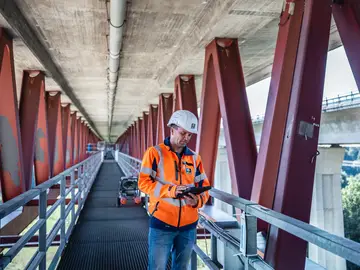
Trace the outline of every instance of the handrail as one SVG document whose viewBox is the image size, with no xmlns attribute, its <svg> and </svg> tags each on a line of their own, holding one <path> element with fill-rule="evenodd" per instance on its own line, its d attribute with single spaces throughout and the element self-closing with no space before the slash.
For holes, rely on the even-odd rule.
<svg viewBox="0 0 360 270">
<path fill-rule="evenodd" d="M 312 243 L 322 248 L 356 264 L 360 265 L 360 243 L 329 233 L 314 226 L 264 207 L 260 205 L 213 188 L 209 192 L 211 196 L 236 207 L 242 210 L 246 213 L 265 221 L 270 224 L 308 242 Z"/>
<path fill-rule="evenodd" d="M 52 261 L 49 268 L 54 270 L 63 251 L 86 199 L 89 191 L 100 167 L 101 163 L 101 153 L 98 152 L 54 177 L 28 191 L 1 205 L 0 206 L 0 219 L 4 218 L 20 207 L 24 206 L 30 201 L 38 198 L 39 202 L 39 220 L 23 235 L 17 241 L 0 259 L 0 269 L 4 269 L 28 243 L 38 230 L 39 232 L 39 246 L 37 251 L 30 260 L 26 269 L 46 269 L 46 253 L 60 229 L 60 244 Z M 47 190 L 60 182 L 60 197 L 50 209 L 47 209 Z M 50 232 L 46 234 L 46 220 L 60 205 L 60 217 Z M 69 226 L 66 231 L 65 223 L 66 219 L 71 212 L 71 221 Z M 66 177 L 70 177 L 70 187 L 66 192 Z M 66 196 L 71 194 L 71 202 L 66 206 Z M 75 180 L 75 172 L 78 171 L 78 179 Z M 78 203 L 78 209 L 75 213 L 75 207 L 77 201 Z M 77 193 L 74 192 L 77 184 Z"/>
<path fill-rule="evenodd" d="M 322 103 L 322 112 L 330 112 L 339 110 L 348 109 L 356 107 L 360 107 L 360 93 L 355 93 L 351 92 L 350 94 L 342 95 L 343 96 L 334 97 L 329 99 L 325 98 Z M 264 121 L 265 115 L 263 114 L 259 114 L 252 118 L 253 125 L 254 124 L 261 123 Z"/>
<path fill-rule="evenodd" d="M 254 234 L 254 230 L 248 225 L 255 224 L 256 227 L 256 219 L 258 218 L 265 221 L 270 224 L 291 234 L 308 242 L 318 246 L 343 258 L 360 266 L 360 243 L 332 234 L 309 224 L 269 209 L 251 201 L 241 198 L 214 188 L 212 188 L 209 192 L 213 198 L 220 200 L 237 208 L 242 210 L 242 218 L 241 229 L 246 231 L 241 233 L 242 237 L 240 243 L 253 244 L 256 239 L 256 229 Z M 123 153 L 118 153 L 122 160 L 119 164 L 125 164 L 128 160 L 141 164 L 140 160 L 132 157 Z M 262 259 L 254 254 L 247 254 L 245 250 L 253 249 L 253 247 L 245 247 L 242 255 L 256 260 L 261 263 Z M 254 269 L 260 269 L 264 264 L 252 263 L 248 259 L 249 266 Z M 205 254 L 198 253 L 203 260 Z M 209 264 L 208 257 L 206 259 L 206 264 Z M 199 251 L 195 247 L 194 252 Z M 247 221 L 252 218 L 251 222 Z"/>
</svg>

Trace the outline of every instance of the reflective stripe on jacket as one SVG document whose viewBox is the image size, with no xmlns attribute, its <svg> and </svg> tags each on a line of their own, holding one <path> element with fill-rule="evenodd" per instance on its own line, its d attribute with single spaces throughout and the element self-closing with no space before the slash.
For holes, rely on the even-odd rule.
<svg viewBox="0 0 360 270">
<path fill-rule="evenodd" d="M 198 204 L 196 207 L 186 204 L 185 199 L 175 199 L 175 190 L 177 185 L 195 186 L 199 187 L 204 186 L 210 186 L 209 182 L 204 171 L 200 156 L 185 146 L 181 158 L 171 149 L 169 137 L 164 142 L 164 143 L 148 148 L 144 155 L 138 182 L 139 189 L 150 196 L 149 211 L 154 217 L 165 223 L 175 227 L 183 227 L 197 222 L 198 218 L 198 209 L 202 207 L 207 201 L 209 197 L 208 191 L 198 195 Z"/>
</svg>

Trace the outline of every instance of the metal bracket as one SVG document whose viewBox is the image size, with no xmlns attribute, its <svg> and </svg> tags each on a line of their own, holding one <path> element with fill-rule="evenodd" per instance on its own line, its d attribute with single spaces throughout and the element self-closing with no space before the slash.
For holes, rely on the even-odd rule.
<svg viewBox="0 0 360 270">
<path fill-rule="evenodd" d="M 303 121 L 300 121 L 299 125 L 298 134 L 305 137 L 305 141 L 306 140 L 309 138 L 313 138 L 314 134 L 314 127 L 320 127 L 320 125 L 315 123 L 311 123 Z"/>
</svg>

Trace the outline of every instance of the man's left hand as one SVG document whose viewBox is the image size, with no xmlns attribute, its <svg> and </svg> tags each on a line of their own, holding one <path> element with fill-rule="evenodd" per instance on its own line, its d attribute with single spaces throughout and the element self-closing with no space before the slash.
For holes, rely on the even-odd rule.
<svg viewBox="0 0 360 270">
<path fill-rule="evenodd" d="M 188 195 L 184 195 L 184 197 L 187 205 L 188 204 L 192 206 L 192 207 L 196 207 L 198 203 L 198 197 L 195 195 L 191 193 L 186 194 Z"/>
</svg>

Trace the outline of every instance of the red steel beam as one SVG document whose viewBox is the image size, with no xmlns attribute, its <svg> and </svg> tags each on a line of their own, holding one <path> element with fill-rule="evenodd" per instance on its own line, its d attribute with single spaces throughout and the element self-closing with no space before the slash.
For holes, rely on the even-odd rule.
<svg viewBox="0 0 360 270">
<path fill-rule="evenodd" d="M 160 94 L 159 97 L 158 117 L 157 120 L 158 127 L 157 128 L 157 133 L 156 144 L 162 143 L 166 137 L 170 136 L 170 131 L 168 127 L 167 128 L 167 124 L 171 116 L 173 107 L 173 94 Z"/>
<path fill-rule="evenodd" d="M 195 79 L 194 75 L 180 75 L 176 77 L 175 82 L 174 98 L 173 107 L 173 111 L 180 110 L 187 110 L 193 112 L 198 118 L 197 105 L 196 91 L 195 84 Z M 194 134 L 188 145 L 192 149 L 196 149 L 196 142 L 197 136 Z"/>
<path fill-rule="evenodd" d="M 22 149 L 19 121 L 19 116 L 16 89 L 14 65 L 13 46 L 12 39 L 7 34 L 3 28 L 0 28 L 0 113 L 0 171 L 2 198 L 3 202 L 10 200 L 24 192 L 26 188 L 23 170 Z"/>
<path fill-rule="evenodd" d="M 148 127 L 147 146 L 148 147 L 153 146 L 156 144 L 157 128 L 158 110 L 158 105 L 155 105 L 151 104 L 149 108 Z"/>
<path fill-rule="evenodd" d="M 252 192 L 251 196 L 251 200 L 272 209 L 280 161 L 281 150 L 285 128 L 292 83 L 301 29 L 304 7 L 304 0 L 300 0 L 292 3 L 287 2 L 284 10 L 281 15 L 277 40 L 268 99 L 260 144 L 260 152 L 257 161 Z M 258 231 L 268 231 L 266 223 L 259 220 L 258 227 Z"/>
<path fill-rule="evenodd" d="M 83 161 L 85 159 L 84 154 L 84 150 L 85 134 L 85 124 L 83 120 L 81 123 L 81 142 L 80 146 L 81 152 L 80 151 L 81 155 L 81 161 Z"/>
<path fill-rule="evenodd" d="M 138 158 L 141 159 L 143 154 L 142 148 L 142 144 L 143 136 L 144 136 L 142 127 L 143 127 L 142 125 L 143 119 L 139 117 L 138 120 L 138 134 L 137 138 L 138 148 Z"/>
<path fill-rule="evenodd" d="M 46 181 L 50 178 L 51 173 L 50 158 L 49 144 L 48 127 L 47 102 L 47 95 L 44 89 L 40 92 L 39 102 L 36 137 L 34 165 L 35 169 L 35 176 L 36 186 Z"/>
<path fill-rule="evenodd" d="M 129 154 L 134 157 L 135 156 L 133 142 L 134 127 L 132 124 L 130 127 L 130 131 L 129 146 Z"/>
<path fill-rule="evenodd" d="M 24 175 L 25 189 L 27 190 L 31 189 L 32 183 L 33 166 L 34 162 L 35 139 L 39 106 L 40 94 L 45 91 L 44 80 L 44 74 L 39 71 L 24 71 L 23 74 L 20 103 L 19 113 L 20 119 L 20 124 L 22 143 L 23 163 Z"/>
<path fill-rule="evenodd" d="M 354 1 L 344 0 L 344 4 L 333 4 L 332 8 L 333 14 L 344 48 L 356 82 L 360 92 L 360 53 L 359 49 L 360 43 L 360 4 L 358 1 Z"/>
<path fill-rule="evenodd" d="M 144 154 L 148 146 L 147 144 L 148 130 L 148 121 L 149 115 L 147 113 L 143 112 L 142 129 L 141 146 L 142 151 L 142 155 Z"/>
<path fill-rule="evenodd" d="M 70 108 L 70 104 L 65 104 L 67 105 L 61 108 L 62 112 L 63 126 L 62 124 L 63 138 L 63 147 L 64 165 L 64 169 L 66 169 L 67 165 L 70 161 L 70 153 L 71 127 L 71 123 Z"/>
<path fill-rule="evenodd" d="M 58 120 L 58 116 L 60 109 L 60 92 L 52 93 L 46 92 L 47 100 L 47 113 L 48 119 L 47 117 L 48 127 L 49 148 L 50 164 L 50 177 L 54 176 L 54 169 L 55 165 L 54 161 L 55 157 L 56 141 L 57 132 Z"/>
<path fill-rule="evenodd" d="M 75 124 L 75 128 L 74 145 L 74 165 L 78 163 L 79 163 L 79 144 L 80 126 L 80 117 L 76 119 Z"/>
<path fill-rule="evenodd" d="M 245 199 L 250 199 L 255 169 L 257 154 L 255 139 L 246 93 L 245 84 L 237 39 L 230 39 L 216 38 L 206 47 L 201 110 L 200 126 L 200 130 L 198 138 L 197 150 L 202 157 L 205 169 L 212 184 L 214 183 L 214 173 L 217 151 L 219 132 L 220 114 L 218 109 L 220 106 L 220 111 L 222 116 L 227 150 L 230 173 L 232 181 L 233 193 Z M 218 98 L 215 98 L 217 92 Z"/>
<path fill-rule="evenodd" d="M 310 0 L 306 2 L 293 82 L 286 126 L 286 135 L 283 144 L 273 209 L 284 214 L 307 223 L 309 223 L 312 198 L 315 166 L 317 153 L 319 130 L 325 74 L 331 19 L 331 0 Z M 265 259 L 275 269 L 304 269 L 305 263 L 307 244 L 306 242 L 271 225 L 268 238 Z"/>
<path fill-rule="evenodd" d="M 139 117 L 138 119 L 135 123 L 135 140 L 136 152 L 136 156 L 139 160 L 141 157 L 141 125 L 141 121 L 142 121 Z"/>
<path fill-rule="evenodd" d="M 74 113 L 70 115 L 70 119 L 68 129 L 67 148 L 67 159 L 66 168 L 69 168 L 74 165 L 74 144 L 76 117 L 76 112 L 74 112 Z M 68 160 L 68 156 L 69 154 L 69 158 Z"/>
<path fill-rule="evenodd" d="M 79 161 L 80 163 L 83 159 L 82 160 L 83 155 L 82 157 L 82 152 L 83 136 L 83 125 L 82 118 L 80 118 L 79 121 L 79 144 L 78 148 L 79 147 L 78 151 Z"/>
<path fill-rule="evenodd" d="M 64 171 L 65 167 L 65 152 L 64 150 L 66 145 L 65 143 L 66 139 L 64 137 L 63 119 L 62 108 L 60 98 L 60 94 L 59 92 L 56 96 L 56 102 L 58 99 L 58 104 L 56 108 L 57 112 L 56 129 L 56 134 L 54 156 L 54 171 L 53 176 L 55 176 L 59 174 Z"/>
</svg>

